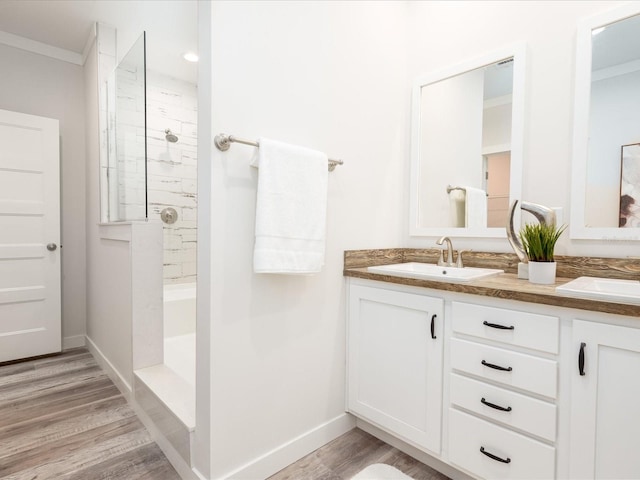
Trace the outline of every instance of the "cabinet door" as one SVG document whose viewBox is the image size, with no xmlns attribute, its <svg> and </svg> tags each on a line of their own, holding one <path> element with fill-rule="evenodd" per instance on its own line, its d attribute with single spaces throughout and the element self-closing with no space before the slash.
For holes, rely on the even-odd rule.
<svg viewBox="0 0 640 480">
<path fill-rule="evenodd" d="M 350 411 L 400 436 L 436 453 L 440 453 L 442 391 L 443 323 L 443 300 L 425 296 L 356 285 L 352 285 L 350 289 L 348 336 L 348 406 Z"/>
<path fill-rule="evenodd" d="M 640 479 L 640 367 L 640 329 L 622 327 L 604 324 L 575 320 L 573 324 L 573 370 L 571 400 L 571 429 L 570 474 L 573 479 Z M 583 355 L 579 355 L 582 347 Z"/>
</svg>

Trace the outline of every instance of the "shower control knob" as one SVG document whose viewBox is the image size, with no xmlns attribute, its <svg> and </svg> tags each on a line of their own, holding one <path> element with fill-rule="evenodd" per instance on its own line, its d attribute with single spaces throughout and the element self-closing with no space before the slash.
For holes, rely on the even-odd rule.
<svg viewBox="0 0 640 480">
<path fill-rule="evenodd" d="M 165 224 L 172 224 L 176 222 L 178 218 L 178 214 L 176 210 L 174 208 L 168 207 L 162 210 L 160 215 L 162 220 Z"/>
<path fill-rule="evenodd" d="M 52 251 L 52 252 L 56 250 L 57 249 L 57 245 L 54 243 L 48 243 L 46 247 L 48 251 Z"/>
</svg>

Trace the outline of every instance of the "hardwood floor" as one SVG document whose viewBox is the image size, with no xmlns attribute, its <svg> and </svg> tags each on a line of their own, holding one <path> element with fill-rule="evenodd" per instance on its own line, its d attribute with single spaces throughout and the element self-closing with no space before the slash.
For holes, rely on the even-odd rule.
<svg viewBox="0 0 640 480">
<path fill-rule="evenodd" d="M 391 465 L 416 480 L 449 480 L 446 476 L 427 466 L 382 441 L 359 429 L 354 429 L 308 455 L 269 478 L 268 480 L 347 480 L 371 464 L 380 463 Z"/>
<path fill-rule="evenodd" d="M 10 480 L 58 479 L 73 480 L 132 479 L 172 480 L 180 478 L 113 383 L 99 367 L 87 349 L 76 349 L 57 356 L 0 366 L 0 478 Z"/>
<path fill-rule="evenodd" d="M 0 478 L 7 480 L 40 480 L 53 479 L 76 480 L 124 479 L 129 480 L 176 480 L 180 478 L 113 383 L 99 367 L 87 349 L 76 349 L 60 355 L 0 366 Z M 272 476 L 269 480 L 347 480 L 370 464 L 384 463 L 394 466 L 416 480 L 446 480 L 447 477 L 361 430 L 354 429 Z"/>
</svg>

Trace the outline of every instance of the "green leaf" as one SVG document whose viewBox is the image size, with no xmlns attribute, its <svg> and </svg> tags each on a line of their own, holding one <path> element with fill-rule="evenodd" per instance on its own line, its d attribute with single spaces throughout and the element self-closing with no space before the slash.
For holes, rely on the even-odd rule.
<svg viewBox="0 0 640 480">
<path fill-rule="evenodd" d="M 554 262 L 554 252 L 555 246 L 559 238 L 566 228 L 566 224 L 558 228 L 554 225 L 542 224 L 525 224 L 520 230 L 519 235 L 523 248 L 529 260 L 537 262 Z"/>
</svg>

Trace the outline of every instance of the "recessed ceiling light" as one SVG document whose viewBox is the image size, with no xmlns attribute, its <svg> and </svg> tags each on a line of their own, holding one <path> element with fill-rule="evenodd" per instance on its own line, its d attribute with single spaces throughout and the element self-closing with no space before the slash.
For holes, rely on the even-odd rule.
<svg viewBox="0 0 640 480">
<path fill-rule="evenodd" d="M 188 52 L 184 54 L 183 57 L 186 61 L 193 62 L 198 62 L 199 58 L 197 54 L 193 52 Z"/>
<path fill-rule="evenodd" d="M 593 36 L 597 35 L 605 30 L 606 27 L 600 27 L 592 30 L 592 34 Z"/>
</svg>

